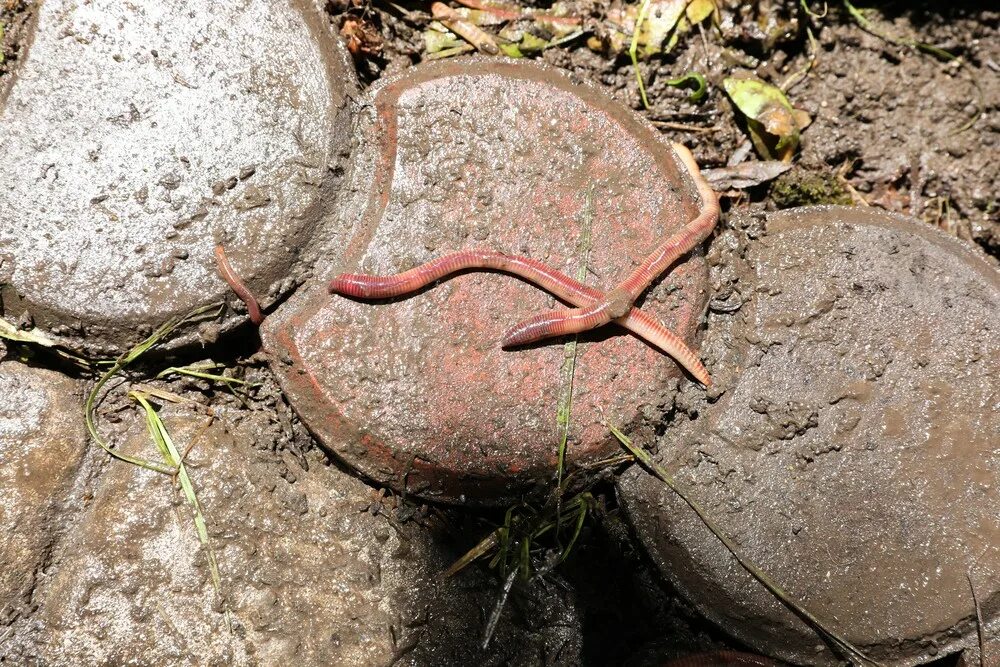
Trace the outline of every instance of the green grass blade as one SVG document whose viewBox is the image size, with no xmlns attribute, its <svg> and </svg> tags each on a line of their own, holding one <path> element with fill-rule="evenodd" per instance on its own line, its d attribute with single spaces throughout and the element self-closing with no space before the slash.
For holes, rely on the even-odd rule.
<svg viewBox="0 0 1000 667">
<path fill-rule="evenodd" d="M 593 504 L 591 495 L 588 492 L 576 497 L 580 499 L 576 521 L 573 532 L 568 543 L 559 556 L 559 562 L 565 562 L 569 556 L 579 537 L 586 519 Z"/>
<path fill-rule="evenodd" d="M 111 367 L 99 378 L 86 399 L 84 409 L 84 417 L 87 430 L 94 441 L 113 457 L 153 471 L 171 475 L 176 472 L 173 468 L 122 453 L 113 448 L 105 441 L 96 428 L 96 408 L 97 398 L 104 385 L 124 368 L 166 337 L 178 327 L 185 323 L 196 319 L 214 309 L 220 309 L 216 304 L 199 308 L 182 317 L 173 318 L 161 326 L 146 339 L 118 358 Z"/>
<path fill-rule="evenodd" d="M 703 98 L 707 91 L 707 83 L 704 76 L 696 72 L 691 71 L 678 78 L 667 80 L 666 84 L 673 87 L 689 86 L 693 84 L 694 89 L 689 95 L 688 100 L 692 102 L 696 102 Z"/>
<path fill-rule="evenodd" d="M 685 494 L 677 485 L 670 474 L 661 466 L 655 462 L 645 450 L 635 446 L 627 436 L 614 426 L 608 425 L 612 433 L 631 454 L 648 470 L 665 484 L 687 504 L 696 513 L 699 518 L 722 543 L 742 567 L 762 584 L 773 595 L 811 627 L 835 648 L 846 656 L 850 656 L 871 665 L 879 665 L 845 639 L 829 629 L 818 618 L 795 602 L 785 590 L 781 587 L 764 571 L 742 554 L 739 548 L 711 519 L 699 504 Z"/>
<path fill-rule="evenodd" d="M 559 442 L 557 458 L 557 493 L 561 493 L 562 482 L 565 469 L 565 457 L 569 433 L 578 339 L 575 334 L 564 346 L 564 361 L 561 373 L 561 389 L 556 418 Z M 581 263 L 577 270 L 577 281 L 584 282 L 587 276 L 590 253 L 592 245 L 593 201 L 594 189 L 592 185 L 587 193 L 583 220 L 583 227 L 578 252 L 582 256 Z"/>
<path fill-rule="evenodd" d="M 862 29 L 879 38 L 896 45 L 905 46 L 933 55 L 941 60 L 950 61 L 958 58 L 945 50 L 935 46 L 912 39 L 897 37 L 879 29 L 858 9 L 848 0 L 842 0 L 848 13 L 858 24 Z"/>
<path fill-rule="evenodd" d="M 180 454 L 164 424 L 152 406 L 143 395 L 137 392 L 131 392 L 130 396 L 140 404 L 145 412 L 147 427 L 157 447 L 173 470 L 177 470 L 177 477 L 186 500 L 192 509 L 197 536 L 207 555 L 209 566 L 211 582 L 218 598 L 224 601 L 221 579 L 215 554 L 210 543 L 205 519 L 192 482 Z M 227 623 L 229 618 L 227 609 Z"/>
<path fill-rule="evenodd" d="M 641 27 L 647 16 L 649 10 L 650 0 L 643 0 L 636 19 L 629 51 L 629 55 L 634 68 L 643 106 L 647 111 L 650 107 L 647 97 L 643 79 L 639 66 L 637 54 L 639 36 Z"/>
<path fill-rule="evenodd" d="M 214 363 L 207 365 L 194 365 L 178 367 L 172 366 L 165 369 L 158 373 L 155 377 L 160 379 L 170 375 L 184 375 L 221 383 L 228 385 L 237 385 L 249 387 L 255 387 L 260 385 L 260 383 L 254 383 L 242 379 L 206 372 L 210 369 L 226 368 L 224 365 Z"/>
<path fill-rule="evenodd" d="M 468 551 L 440 575 L 442 579 L 446 579 L 456 574 L 477 559 L 489 553 L 499 545 L 501 536 L 500 529 L 497 529 Z"/>
<path fill-rule="evenodd" d="M 802 8 L 809 17 L 815 19 L 821 19 L 826 17 L 828 13 L 828 4 L 824 1 L 823 5 L 823 9 L 821 13 L 814 12 L 810 9 L 808 5 L 807 0 L 800 0 L 800 4 Z"/>
</svg>

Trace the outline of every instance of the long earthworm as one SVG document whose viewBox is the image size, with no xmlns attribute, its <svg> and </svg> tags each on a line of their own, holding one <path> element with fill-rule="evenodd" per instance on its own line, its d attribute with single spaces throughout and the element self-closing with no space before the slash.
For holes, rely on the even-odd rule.
<svg viewBox="0 0 1000 667">
<path fill-rule="evenodd" d="M 258 301 L 233 268 L 229 262 L 222 245 L 218 244 L 214 252 L 216 259 L 218 270 L 221 276 L 239 298 L 243 301 L 247 308 L 249 318 L 252 323 L 259 326 L 263 321 L 263 316 Z"/>
<path fill-rule="evenodd" d="M 568 309 L 552 313 L 545 313 L 521 322 L 509 330 L 502 339 L 504 347 L 518 346 L 551 337 L 583 332 L 602 325 L 623 315 L 656 278 L 680 257 L 702 242 L 715 227 L 720 211 L 717 197 L 702 175 L 690 151 L 682 145 L 674 143 L 673 148 L 694 182 L 703 204 L 697 216 L 660 245 L 621 282 L 605 294 L 603 299 L 587 306 Z"/>
<path fill-rule="evenodd" d="M 573 279 L 535 260 L 484 249 L 470 249 L 446 255 L 399 274 L 384 276 L 375 276 L 364 274 L 343 274 L 333 279 L 329 286 L 329 292 L 356 298 L 367 299 L 390 298 L 414 292 L 452 273 L 470 269 L 491 269 L 514 274 L 544 289 L 562 300 L 577 306 L 585 306 L 606 298 L 603 292 Z M 629 330 L 672 357 L 703 385 L 710 385 L 709 375 L 697 357 L 679 337 L 654 318 L 636 308 L 631 308 L 623 315 L 615 319 L 615 323 Z"/>
</svg>

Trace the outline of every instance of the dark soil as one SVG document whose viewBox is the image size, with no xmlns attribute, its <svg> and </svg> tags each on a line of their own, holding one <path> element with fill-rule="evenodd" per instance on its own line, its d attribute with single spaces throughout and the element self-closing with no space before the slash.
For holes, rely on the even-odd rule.
<svg viewBox="0 0 1000 667">
<path fill-rule="evenodd" d="M 13 70 L 16 66 L 22 50 L 29 33 L 29 28 L 37 7 L 36 3 L 29 0 L 3 0 L 0 4 L 0 99 L 5 91 L 4 75 Z"/>
<path fill-rule="evenodd" d="M 993 159 L 1000 147 L 1000 38 L 1000 12 L 971 1 L 913 7 L 910 3 L 889 3 L 868 14 L 872 26 L 886 36 L 934 45 L 957 57 L 951 62 L 906 45 L 895 44 L 863 30 L 839 3 L 830 3 L 826 16 L 807 15 L 798 2 L 727 3 L 719 28 L 698 29 L 682 39 L 671 53 L 641 64 L 651 108 L 643 111 L 634 71 L 627 54 L 598 54 L 586 46 L 587 35 L 543 52 L 539 58 L 595 83 L 660 126 L 666 136 L 690 146 L 703 168 L 727 165 L 747 140 L 721 84 L 724 78 L 749 72 L 778 87 L 793 79 L 787 94 L 794 107 L 806 110 L 814 122 L 805 130 L 793 170 L 774 187 L 782 196 L 774 198 L 769 187 L 760 187 L 728 202 L 735 207 L 765 206 L 770 209 L 806 204 L 846 203 L 877 206 L 925 220 L 961 238 L 973 239 L 994 256 L 1000 255 L 1000 170 Z M 430 19 L 422 3 L 382 4 L 328 3 L 334 22 L 360 16 L 379 30 L 384 41 L 379 56 L 360 55 L 357 71 L 366 83 L 421 61 L 424 51 L 422 32 Z M 569 2 L 570 14 L 584 17 L 590 35 L 606 35 L 607 2 Z M 701 73 L 709 83 L 707 95 L 697 102 L 688 101 L 689 89 L 671 87 L 665 82 L 691 71 Z M 663 122 L 694 126 L 688 131 L 664 127 Z"/>
</svg>

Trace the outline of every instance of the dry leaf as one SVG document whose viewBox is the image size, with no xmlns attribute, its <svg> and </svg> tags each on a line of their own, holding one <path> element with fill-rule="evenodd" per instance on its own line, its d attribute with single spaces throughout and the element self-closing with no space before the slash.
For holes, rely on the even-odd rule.
<svg viewBox="0 0 1000 667">
<path fill-rule="evenodd" d="M 773 179 L 792 168 L 791 164 L 779 161 L 759 161 L 757 162 L 746 162 L 735 166 L 722 168 L 702 170 L 702 174 L 715 191 L 721 191 L 735 189 L 744 189 L 760 185 Z"/>
<path fill-rule="evenodd" d="M 761 157 L 790 162 L 799 143 L 800 131 L 807 124 L 808 116 L 801 111 L 793 108 L 784 93 L 776 87 L 755 78 L 728 78 L 723 81 L 723 87 L 735 105 L 746 118 L 751 140 Z"/>
<path fill-rule="evenodd" d="M 669 52 L 676 44 L 680 36 L 705 19 L 717 13 L 715 0 L 651 0 L 646 15 L 641 23 L 638 34 L 638 56 L 644 58 L 662 52 Z M 624 5 L 615 2 L 607 13 L 607 22 L 613 27 L 603 39 L 590 38 L 588 45 L 594 50 L 606 50 L 612 53 L 621 53 L 628 48 L 642 2 Z"/>
<path fill-rule="evenodd" d="M 348 16 L 345 17 L 340 30 L 340 34 L 344 39 L 344 43 L 353 57 L 358 58 L 365 56 L 379 55 L 382 51 L 383 45 L 383 39 L 381 34 L 375 26 L 360 17 Z"/>
</svg>

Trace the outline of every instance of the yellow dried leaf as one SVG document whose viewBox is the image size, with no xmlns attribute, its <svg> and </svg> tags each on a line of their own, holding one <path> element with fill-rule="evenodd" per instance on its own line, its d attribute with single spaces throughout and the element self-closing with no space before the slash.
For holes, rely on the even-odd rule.
<svg viewBox="0 0 1000 667">
<path fill-rule="evenodd" d="M 688 21 L 693 25 L 697 25 L 716 12 L 716 5 L 715 0 L 691 0 L 686 9 L 686 16 Z"/>
<path fill-rule="evenodd" d="M 767 159 L 778 159 L 788 163 L 791 159 L 798 145 L 802 119 L 801 114 L 794 109 L 782 91 L 776 87 L 755 78 L 728 78 L 723 81 L 723 87 L 735 105 L 745 117 L 752 142 L 760 155 Z"/>
<path fill-rule="evenodd" d="M 643 47 L 641 53 L 642 57 L 647 57 L 664 49 L 678 21 L 683 15 L 687 4 L 686 0 L 658 0 L 650 3 L 647 15 L 639 28 L 638 44 Z"/>
</svg>

